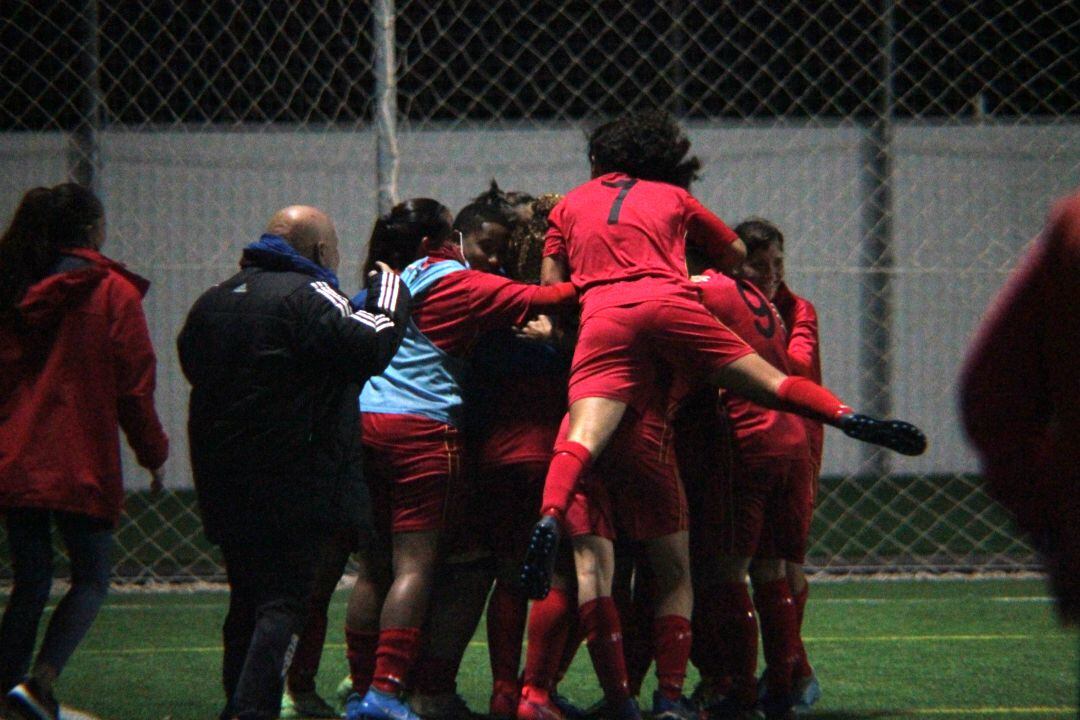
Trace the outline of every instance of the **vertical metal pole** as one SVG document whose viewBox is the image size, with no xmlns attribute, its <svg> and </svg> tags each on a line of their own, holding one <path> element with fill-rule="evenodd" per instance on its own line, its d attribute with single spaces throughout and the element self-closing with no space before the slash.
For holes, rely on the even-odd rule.
<svg viewBox="0 0 1080 720">
<path fill-rule="evenodd" d="M 397 203 L 398 193 L 399 151 L 397 140 L 397 119 L 398 115 L 396 87 L 395 36 L 395 13 L 394 0 L 375 0 L 373 10 L 374 37 L 373 42 L 375 86 L 376 166 L 378 193 L 378 207 L 380 215 L 386 213 Z"/>
<path fill-rule="evenodd" d="M 891 274 L 894 263 L 892 251 L 893 225 L 892 169 L 893 59 L 893 0 L 878 0 L 880 10 L 878 56 L 875 66 L 878 85 L 873 98 L 875 116 L 868 130 L 863 146 L 863 241 L 860 263 L 862 271 L 861 296 L 861 329 L 862 341 L 860 359 L 862 374 L 861 402 L 864 412 L 886 418 L 892 413 L 891 381 L 892 377 L 892 300 Z M 889 453 L 875 446 L 864 445 L 864 467 L 874 479 L 886 477 L 892 468 Z"/>
<path fill-rule="evenodd" d="M 69 137 L 67 154 L 68 174 L 71 180 L 98 191 L 100 160 L 97 133 L 100 122 L 100 110 L 101 106 L 99 76 L 100 57 L 98 35 L 98 9 L 96 0 L 87 0 L 75 19 L 75 32 L 80 44 L 77 62 L 81 81 L 77 101 L 79 118 Z"/>
<path fill-rule="evenodd" d="M 686 53 L 687 39 L 685 25 L 685 0 L 673 0 L 671 6 L 673 29 L 671 43 L 674 61 L 672 83 L 674 87 L 674 101 L 671 109 L 677 118 L 683 119 L 687 111 L 686 98 L 686 73 L 687 64 Z"/>
</svg>

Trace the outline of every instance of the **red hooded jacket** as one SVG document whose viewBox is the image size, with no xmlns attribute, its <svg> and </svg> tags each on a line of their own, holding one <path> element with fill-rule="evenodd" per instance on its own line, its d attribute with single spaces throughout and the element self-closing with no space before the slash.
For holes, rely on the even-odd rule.
<svg viewBox="0 0 1080 720">
<path fill-rule="evenodd" d="M 168 456 L 168 442 L 153 404 L 156 362 L 140 300 L 150 283 L 92 249 L 67 249 L 61 267 L 75 267 L 46 277 L 29 289 L 17 307 L 19 318 L 0 323 L 0 508 L 38 508 L 74 512 L 117 522 L 122 507 L 123 489 L 118 428 L 123 428 L 141 466 L 157 469 Z"/>
</svg>

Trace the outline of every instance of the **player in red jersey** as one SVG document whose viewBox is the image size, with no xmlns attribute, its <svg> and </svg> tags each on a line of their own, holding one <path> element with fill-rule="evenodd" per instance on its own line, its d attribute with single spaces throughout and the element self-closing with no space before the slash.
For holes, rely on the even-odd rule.
<svg viewBox="0 0 1080 720">
<path fill-rule="evenodd" d="M 384 374 L 368 382 L 361 395 L 362 431 L 366 466 L 376 513 L 392 543 L 392 577 L 386 576 L 391 568 L 374 566 L 371 556 L 363 560 L 347 614 L 347 638 L 354 691 L 345 705 L 348 719 L 405 720 L 418 717 L 399 699 L 420 648 L 421 628 L 439 555 L 439 546 L 456 487 L 461 481 L 461 385 L 475 339 L 486 330 L 520 324 L 541 310 L 574 304 L 575 295 L 569 283 L 548 288 L 518 283 L 490 274 L 466 269 L 458 233 L 453 232 L 451 212 L 432 199 L 418 199 L 399 204 L 377 222 L 370 245 L 386 250 L 410 247 L 416 260 L 400 273 L 414 300 L 411 321 L 401 348 Z"/>
<path fill-rule="evenodd" d="M 697 398 L 689 407 L 702 410 L 683 417 L 679 427 L 681 469 L 696 500 L 694 505 L 695 659 L 703 678 L 703 700 L 709 717 L 728 718 L 751 717 L 757 701 L 756 669 L 758 629 L 754 614 L 755 606 L 760 617 L 769 692 L 763 702 L 768 717 L 785 717 L 793 713 L 792 675 L 798 643 L 795 609 L 785 574 L 785 562 L 803 562 L 810 522 L 813 473 L 804 423 L 798 416 L 763 408 L 729 392 L 722 395 L 726 434 L 714 434 L 712 388 L 702 388 L 703 402 Z M 753 284 L 702 269 L 691 257 L 690 270 L 696 272 L 704 306 L 778 369 L 788 373 L 787 330 L 777 310 Z M 719 463 L 707 445 L 726 441 L 731 444 L 730 456 Z M 753 603 L 745 580 L 748 570 L 754 582 Z"/>
<path fill-rule="evenodd" d="M 662 359 L 692 385 L 700 380 L 731 389 L 752 400 L 777 409 L 789 409 L 837 425 L 853 436 L 917 455 L 925 449 L 925 437 L 910 424 L 858 416 L 824 388 L 804 378 L 783 375 L 701 307 L 698 293 L 685 273 L 685 243 L 700 246 L 718 267 L 729 268 L 742 261 L 746 250 L 734 232 L 685 190 L 700 166 L 696 158 L 684 159 L 690 144 L 677 124 L 665 113 L 645 112 L 616 119 L 590 134 L 589 151 L 593 180 L 571 191 L 550 215 L 543 271 L 545 282 L 572 279 L 582 296 L 582 321 L 569 384 L 569 428 L 566 439 L 558 443 L 546 477 L 541 520 L 535 527 L 522 569 L 522 580 L 530 594 L 539 598 L 547 593 L 562 521 L 583 472 L 608 444 L 627 408 L 644 399 L 644 386 Z M 580 596 L 610 597 L 613 559 L 609 543 L 575 549 Z M 613 612 L 598 614 L 592 634 L 618 636 L 618 615 Z"/>
<path fill-rule="evenodd" d="M 980 458 L 986 486 L 990 494 L 1012 512 L 1043 557 L 1062 621 L 1072 625 L 1080 623 L 1080 498 L 1080 376 L 1077 350 L 1080 326 L 1080 192 L 1076 192 L 1055 205 L 1045 228 L 991 308 L 968 354 L 960 380 L 960 403 L 965 429 Z"/>
<path fill-rule="evenodd" d="M 738 271 L 739 275 L 755 285 L 777 308 L 787 330 L 787 357 L 790 373 L 804 377 L 820 384 L 822 380 L 820 358 L 817 311 L 811 302 L 791 292 L 784 279 L 784 236 L 776 225 L 762 218 L 749 218 L 734 229 L 747 246 L 747 258 Z M 785 565 L 787 579 L 795 605 L 799 630 L 798 657 L 792 680 L 797 710 L 808 710 L 821 696 L 820 686 L 811 666 L 801 636 L 801 631 L 809 590 L 802 563 L 789 561 Z M 813 491 L 807 513 L 815 505 L 823 452 L 824 430 L 822 423 L 811 419 L 804 419 L 813 470 Z"/>
</svg>

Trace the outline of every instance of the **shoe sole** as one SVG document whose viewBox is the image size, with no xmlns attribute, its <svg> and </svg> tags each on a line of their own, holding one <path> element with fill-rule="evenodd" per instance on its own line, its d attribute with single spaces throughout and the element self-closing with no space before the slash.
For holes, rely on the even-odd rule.
<svg viewBox="0 0 1080 720">
<path fill-rule="evenodd" d="M 543 523 L 538 523 L 534 528 L 530 537 L 525 559 L 522 565 L 520 579 L 522 587 L 529 598 L 536 600 L 545 598 L 550 592 L 553 568 L 558 539 L 555 529 L 550 525 Z"/>
<path fill-rule="evenodd" d="M 903 455 L 916 456 L 923 454 L 927 447 L 927 441 L 924 433 L 915 426 L 907 422 L 896 420 L 879 421 L 868 419 L 845 429 L 845 434 L 855 439 L 884 447 Z"/>
<path fill-rule="evenodd" d="M 42 705 L 28 692 L 27 693 L 20 684 L 8 692 L 7 697 L 9 704 L 18 712 L 40 720 L 52 720 L 60 715 L 58 713 L 54 715 L 49 709 Z"/>
</svg>

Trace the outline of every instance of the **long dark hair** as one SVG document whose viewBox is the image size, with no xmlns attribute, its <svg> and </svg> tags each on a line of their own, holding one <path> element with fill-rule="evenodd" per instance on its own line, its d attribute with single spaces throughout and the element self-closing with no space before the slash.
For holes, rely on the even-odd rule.
<svg viewBox="0 0 1080 720">
<path fill-rule="evenodd" d="M 57 262 L 63 248 L 92 247 L 92 231 L 105 215 L 102 203 L 90 189 L 74 183 L 63 183 L 52 188 L 34 187 L 23 195 L 9 225 L 0 239 L 0 314 L 7 315 L 22 298 L 30 286 L 47 275 Z"/>
<path fill-rule="evenodd" d="M 367 274 L 374 268 L 376 260 L 383 262 L 398 272 L 416 259 L 424 236 L 439 241 L 448 239 L 452 230 L 450 210 L 436 200 L 428 198 L 415 198 L 398 203 L 386 214 L 377 219 L 369 241 L 367 257 L 363 267 L 361 280 L 366 285 Z"/>
<path fill-rule="evenodd" d="M 588 150 L 591 163 L 601 173 L 620 172 L 639 179 L 664 182 L 688 189 L 692 181 L 696 179 L 701 164 L 696 156 L 686 157 L 691 144 L 680 126 L 670 114 L 659 110 L 649 110 L 622 116 L 595 128 L 588 137 Z"/>
</svg>

